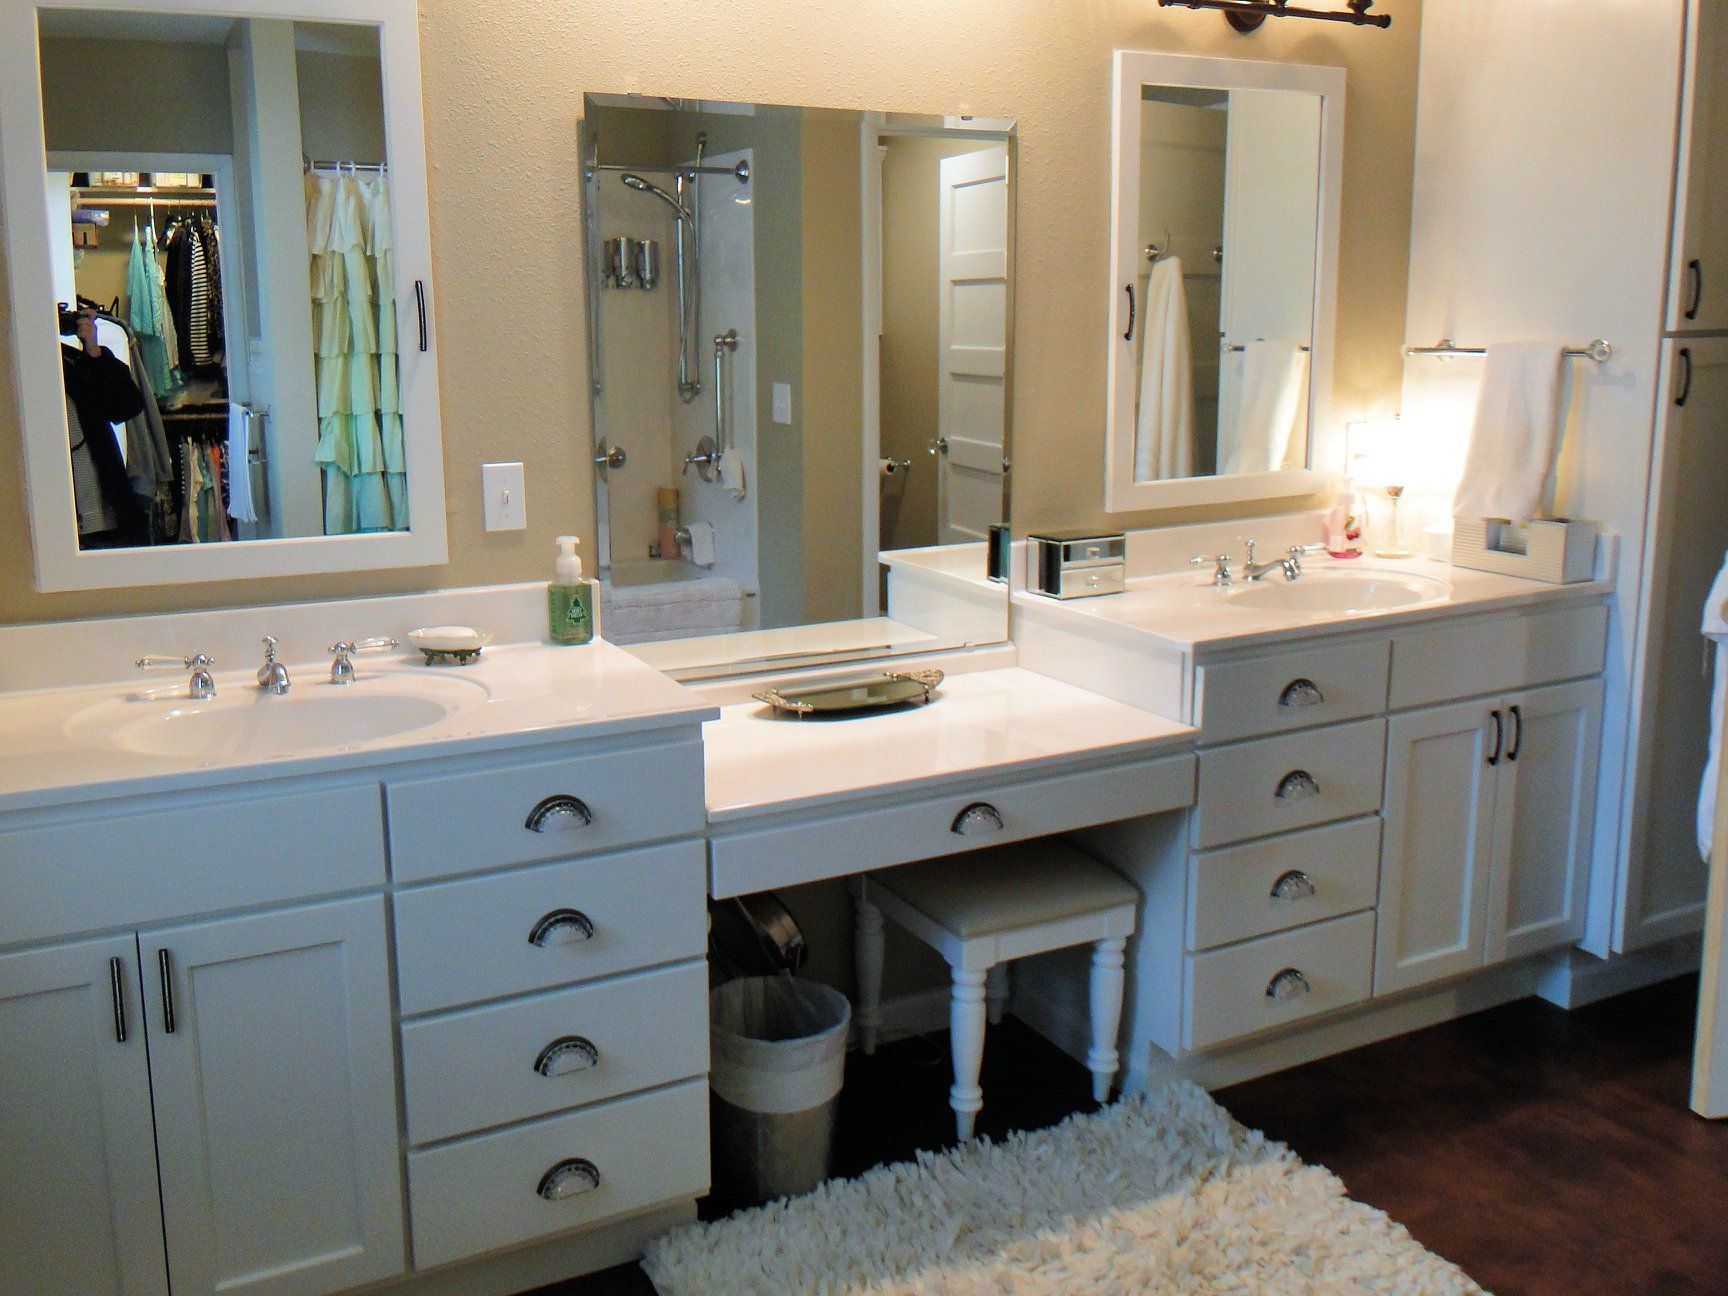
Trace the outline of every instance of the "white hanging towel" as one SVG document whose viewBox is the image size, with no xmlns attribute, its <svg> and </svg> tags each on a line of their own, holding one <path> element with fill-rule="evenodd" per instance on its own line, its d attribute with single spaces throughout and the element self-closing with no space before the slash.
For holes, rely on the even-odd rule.
<svg viewBox="0 0 1728 1296">
<path fill-rule="evenodd" d="M 736 449 L 728 448 L 721 451 L 717 467 L 719 484 L 737 500 L 742 500 L 746 497 L 747 489 L 743 459 L 741 454 Z"/>
<path fill-rule="evenodd" d="M 227 510 L 229 517 L 237 521 L 253 522 L 257 520 L 251 489 L 250 423 L 247 406 L 231 401 L 228 406 L 228 421 L 226 455 L 228 467 L 228 491 Z"/>
<path fill-rule="evenodd" d="M 1728 561 L 1727 559 L 1712 585 L 1704 607 L 1701 633 L 1716 645 L 1710 721 L 1709 754 L 1700 787 L 1697 816 L 1697 837 L 1700 854 L 1706 861 L 1710 860 L 1724 729 L 1724 708 L 1728 703 Z"/>
<path fill-rule="evenodd" d="M 1194 416 L 1190 332 L 1180 258 L 1166 256 L 1154 264 L 1147 287 L 1141 328 L 1140 377 L 1135 449 L 1135 481 L 1166 480 L 1193 475 L 1193 432 Z"/>
<path fill-rule="evenodd" d="M 1554 466 L 1560 429 L 1563 347 L 1550 341 L 1489 344 L 1463 472 L 1454 500 L 1454 518 L 1495 518 L 1521 522 L 1545 516 L 1543 498 L 1547 480 Z"/>
<path fill-rule="evenodd" d="M 1280 471 L 1285 466 L 1300 405 L 1308 357 L 1297 341 L 1285 339 L 1259 339 L 1243 344 L 1238 414 L 1232 438 L 1227 429 L 1220 428 L 1219 475 Z"/>
<path fill-rule="evenodd" d="M 715 533 L 712 524 L 700 521 L 687 523 L 687 529 L 689 534 L 688 549 L 689 561 L 698 566 L 712 567 L 716 560 Z"/>
</svg>

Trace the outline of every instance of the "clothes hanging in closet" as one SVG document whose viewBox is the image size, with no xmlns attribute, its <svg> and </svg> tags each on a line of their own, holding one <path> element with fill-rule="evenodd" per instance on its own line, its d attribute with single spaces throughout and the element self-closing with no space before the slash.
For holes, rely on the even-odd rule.
<svg viewBox="0 0 1728 1296">
<path fill-rule="evenodd" d="M 184 498 L 180 522 L 179 540 L 184 543 L 224 542 L 232 539 L 227 516 L 224 452 L 220 445 L 189 438 L 181 443 Z"/>
<path fill-rule="evenodd" d="M 153 225 L 147 224 L 141 229 L 134 223 L 133 240 L 127 271 L 127 311 L 125 320 L 142 355 L 143 364 L 150 388 L 158 398 L 165 397 L 180 384 L 177 337 L 166 294 L 164 274 Z"/>
<path fill-rule="evenodd" d="M 205 216 L 176 216 L 163 235 L 165 255 L 165 292 L 174 326 L 182 373 L 209 376 L 220 373 L 225 350 L 225 330 L 222 307 L 219 243 L 215 223 Z"/>
<path fill-rule="evenodd" d="M 119 545 L 144 543 L 148 513 L 134 491 L 113 425 L 135 418 L 143 409 L 143 399 L 128 367 L 104 347 L 91 356 L 82 347 L 61 346 L 74 493 L 81 545 Z"/>
</svg>

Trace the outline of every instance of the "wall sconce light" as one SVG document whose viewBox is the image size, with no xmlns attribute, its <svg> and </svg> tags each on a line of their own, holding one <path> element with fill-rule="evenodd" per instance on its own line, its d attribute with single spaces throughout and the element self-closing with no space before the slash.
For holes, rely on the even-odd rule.
<svg viewBox="0 0 1728 1296">
<path fill-rule="evenodd" d="M 1346 0 L 1346 8 L 1341 10 L 1326 10 L 1291 6 L 1284 0 L 1159 0 L 1160 7 L 1180 6 L 1195 9 L 1212 9 L 1222 11 L 1230 25 L 1239 32 L 1248 33 L 1258 29 L 1267 17 L 1292 17 L 1345 23 L 1358 26 L 1390 27 L 1391 15 L 1371 13 L 1374 0 Z"/>
</svg>

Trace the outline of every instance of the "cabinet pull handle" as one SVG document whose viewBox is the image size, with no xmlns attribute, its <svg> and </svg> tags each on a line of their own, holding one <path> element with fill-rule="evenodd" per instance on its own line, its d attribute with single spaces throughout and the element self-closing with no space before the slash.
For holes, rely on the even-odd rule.
<svg viewBox="0 0 1728 1296">
<path fill-rule="evenodd" d="M 418 325 L 418 350 L 423 353 L 429 351 L 429 335 L 425 286 L 423 280 L 416 279 L 414 284 Z"/>
<path fill-rule="evenodd" d="M 1513 705 L 1508 709 L 1513 723 L 1513 735 L 1511 744 L 1506 753 L 1507 762 L 1515 762 L 1518 758 L 1522 747 L 1523 725 L 1521 706 Z"/>
<path fill-rule="evenodd" d="M 1005 825 L 1001 813 L 989 803 L 980 801 L 966 806 L 956 817 L 951 825 L 951 833 L 963 836 L 972 836 L 1003 831 Z"/>
<path fill-rule="evenodd" d="M 157 959 L 158 964 L 164 1034 L 176 1033 L 177 1028 L 177 1020 L 174 991 L 172 957 L 169 949 L 163 948 L 158 950 Z"/>
<path fill-rule="evenodd" d="M 588 1038 L 578 1035 L 565 1035 L 551 1041 L 539 1053 L 534 1062 L 534 1070 L 542 1076 L 552 1077 L 595 1068 L 599 1062 L 598 1048 Z"/>
<path fill-rule="evenodd" d="M 1487 764 L 1491 766 L 1498 766 L 1504 747 L 1504 725 L 1501 710 L 1495 709 L 1490 714 L 1495 726 L 1495 733 L 1493 750 L 1487 758 Z"/>
<path fill-rule="evenodd" d="M 537 1184 L 536 1192 L 542 1198 L 551 1202 L 561 1201 L 591 1192 L 599 1188 L 601 1181 L 600 1171 L 592 1162 L 582 1158 L 569 1158 L 556 1163 L 545 1172 Z"/>
<path fill-rule="evenodd" d="M 570 831 L 593 824 L 594 815 L 589 806 L 579 798 L 567 793 L 547 797 L 535 805 L 525 821 L 525 828 L 538 833 Z"/>
<path fill-rule="evenodd" d="M 1311 992 L 1312 988 L 1310 981 L 1302 972 L 1294 968 L 1285 968 L 1274 975 L 1268 983 L 1265 992 L 1267 997 L 1279 1001 L 1286 1001 L 1298 998 Z"/>
<path fill-rule="evenodd" d="M 1299 678 L 1288 683 L 1280 695 L 1278 704 L 1281 708 L 1298 709 L 1311 707 L 1323 704 L 1325 700 L 1323 693 L 1311 679 Z"/>
<path fill-rule="evenodd" d="M 110 957 L 109 962 L 110 980 L 115 1039 L 117 1043 L 124 1044 L 128 1040 L 127 1017 L 124 986 L 124 961 L 118 957 Z"/>
<path fill-rule="evenodd" d="M 1301 870 L 1290 870 L 1279 877 L 1272 886 L 1270 893 L 1271 897 L 1278 900 L 1299 900 L 1313 897 L 1318 891 L 1309 876 Z"/>
<path fill-rule="evenodd" d="M 1278 783 L 1275 793 L 1275 799 L 1281 802 L 1296 802 L 1320 795 L 1321 789 L 1316 779 L 1307 771 L 1298 769 L 1286 774 Z"/>
<path fill-rule="evenodd" d="M 1685 319 L 1692 320 L 1697 318 L 1702 302 L 1704 290 L 1704 272 L 1701 260 L 1694 258 L 1688 262 L 1688 271 L 1691 282 L 1690 304 L 1684 313 Z"/>
<path fill-rule="evenodd" d="M 1125 341 L 1133 341 L 1137 311 L 1134 286 L 1128 283 L 1125 287 L 1128 306 L 1128 318 L 1127 327 L 1123 335 Z"/>
<path fill-rule="evenodd" d="M 1674 401 L 1675 407 L 1683 407 L 1687 404 L 1692 389 L 1694 374 L 1694 368 L 1692 350 L 1688 346 L 1680 349 L 1678 357 L 1683 366 L 1683 378 L 1680 392 L 1676 396 Z"/>
<path fill-rule="evenodd" d="M 591 919 L 581 911 L 567 907 L 552 910 L 542 916 L 532 927 L 528 940 L 531 945 L 541 948 L 556 945 L 568 945 L 591 940 L 595 933 L 595 926 Z"/>
</svg>

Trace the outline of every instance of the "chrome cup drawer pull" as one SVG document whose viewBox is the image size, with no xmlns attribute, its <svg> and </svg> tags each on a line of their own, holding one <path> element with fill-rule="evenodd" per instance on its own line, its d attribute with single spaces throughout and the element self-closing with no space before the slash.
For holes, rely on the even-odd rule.
<svg viewBox="0 0 1728 1296">
<path fill-rule="evenodd" d="M 578 910 L 570 908 L 559 908 L 544 914 L 533 926 L 528 938 L 530 944 L 542 948 L 559 945 L 569 945 L 591 940 L 595 933 L 594 923 L 587 915 Z"/>
<path fill-rule="evenodd" d="M 539 833 L 565 832 L 591 825 L 595 819 L 591 809 L 580 798 L 566 794 L 548 796 L 533 807 L 525 822 L 526 829 Z"/>
<path fill-rule="evenodd" d="M 558 1162 L 549 1168 L 540 1179 L 536 1189 L 537 1194 L 547 1201 L 556 1202 L 576 1197 L 598 1189 L 601 1182 L 600 1172 L 592 1162 L 581 1158 L 570 1158 Z"/>
<path fill-rule="evenodd" d="M 1320 795 L 1321 789 L 1316 779 L 1307 771 L 1298 769 L 1287 774 L 1278 782 L 1274 797 L 1281 802 L 1295 802 L 1305 800 Z"/>
<path fill-rule="evenodd" d="M 1310 898 L 1316 895 L 1316 887 L 1308 875 L 1299 870 L 1290 870 L 1279 877 L 1272 886 L 1270 894 L 1273 899 L 1291 901 Z"/>
<path fill-rule="evenodd" d="M 951 825 L 951 832 L 963 836 L 974 836 L 1003 831 L 1005 825 L 1001 813 L 993 806 L 985 802 L 975 802 L 965 807 L 956 817 Z"/>
<path fill-rule="evenodd" d="M 543 1077 L 554 1077 L 591 1069 L 599 1064 L 598 1048 L 588 1039 L 578 1035 L 566 1035 L 553 1040 L 540 1051 L 534 1062 L 534 1070 Z"/>
<path fill-rule="evenodd" d="M 1274 1000 L 1283 1001 L 1293 1000 L 1311 992 L 1312 987 L 1306 976 L 1299 970 L 1292 968 L 1285 968 L 1276 974 L 1269 982 L 1266 989 L 1266 996 Z"/>
<path fill-rule="evenodd" d="M 1305 678 L 1299 678 L 1290 682 L 1281 692 L 1278 703 L 1280 708 L 1291 709 L 1301 709 L 1322 705 L 1325 701 L 1324 694 L 1312 680 Z"/>
</svg>

